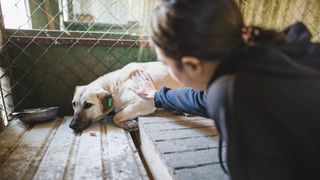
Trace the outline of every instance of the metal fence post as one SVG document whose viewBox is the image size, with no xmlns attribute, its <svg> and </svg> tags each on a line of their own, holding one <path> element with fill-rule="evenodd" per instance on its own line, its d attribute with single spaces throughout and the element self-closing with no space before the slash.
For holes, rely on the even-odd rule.
<svg viewBox="0 0 320 180">
<path fill-rule="evenodd" d="M 7 104 L 12 104 L 12 97 L 9 93 L 5 93 L 5 89 L 9 89 L 10 87 L 10 73 L 11 69 L 9 68 L 8 67 L 10 63 L 10 58 L 9 60 L 8 54 L 7 47 L 3 46 L 6 41 L 4 24 L 2 11 L 1 2 L 0 3 L 0 55 L 1 53 L 0 60 L 0 101 L 0 113 L 1 125 L 5 125 L 4 126 L 8 125 L 8 114 L 12 112 L 8 112 L 8 108 L 9 108 Z M 11 102 L 11 103 L 7 103 L 10 102 Z"/>
</svg>

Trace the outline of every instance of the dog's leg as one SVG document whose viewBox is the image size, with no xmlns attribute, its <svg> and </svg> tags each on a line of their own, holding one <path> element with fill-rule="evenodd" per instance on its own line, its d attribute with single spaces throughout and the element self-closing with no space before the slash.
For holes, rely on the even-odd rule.
<svg viewBox="0 0 320 180">
<path fill-rule="evenodd" d="M 155 107 L 143 105 L 143 107 L 140 103 L 139 105 L 131 105 L 118 112 L 113 118 L 113 119 L 115 123 L 116 124 L 122 128 L 128 131 L 133 131 L 138 129 L 138 124 L 136 120 L 133 119 L 135 119 L 139 116 L 148 115 L 154 112 L 155 112 L 156 108 Z"/>
</svg>

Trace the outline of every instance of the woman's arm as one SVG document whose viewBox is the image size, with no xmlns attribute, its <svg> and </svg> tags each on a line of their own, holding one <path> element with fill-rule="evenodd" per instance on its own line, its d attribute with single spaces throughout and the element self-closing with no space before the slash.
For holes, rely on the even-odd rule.
<svg viewBox="0 0 320 180">
<path fill-rule="evenodd" d="M 143 71 L 136 71 L 131 74 L 131 79 L 133 80 L 134 84 L 130 89 L 143 98 L 149 99 L 154 98 L 155 106 L 159 108 L 164 108 L 168 110 L 172 110 L 200 116 L 208 117 L 206 103 L 207 105 L 207 93 L 204 91 L 196 91 L 190 88 L 170 89 L 171 88 L 162 87 L 158 92 L 153 83 L 152 79 L 148 73 Z"/>
<path fill-rule="evenodd" d="M 196 91 L 191 88 L 169 89 L 171 88 L 162 87 L 159 91 L 155 92 L 154 96 L 154 100 L 156 107 L 159 107 L 171 110 L 188 113 L 190 114 L 208 117 L 207 112 L 207 95 L 206 91 Z"/>
</svg>

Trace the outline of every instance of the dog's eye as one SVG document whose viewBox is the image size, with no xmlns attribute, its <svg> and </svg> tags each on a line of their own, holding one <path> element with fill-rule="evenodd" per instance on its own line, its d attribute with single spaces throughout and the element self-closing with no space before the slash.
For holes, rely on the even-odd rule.
<svg viewBox="0 0 320 180">
<path fill-rule="evenodd" d="M 86 109 L 90 108 L 93 104 L 85 102 L 84 103 L 84 109 Z"/>
<path fill-rule="evenodd" d="M 72 106 L 75 107 L 75 102 L 72 102 Z"/>
</svg>

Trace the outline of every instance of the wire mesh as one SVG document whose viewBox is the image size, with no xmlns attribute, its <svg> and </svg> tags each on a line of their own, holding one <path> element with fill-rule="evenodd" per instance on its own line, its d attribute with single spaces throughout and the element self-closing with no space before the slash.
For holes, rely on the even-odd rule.
<svg viewBox="0 0 320 180">
<path fill-rule="evenodd" d="M 3 102 L 8 115 L 14 110 L 33 107 L 46 106 L 61 106 L 69 115 L 71 111 L 69 103 L 76 85 L 83 85 L 106 73 L 119 68 L 130 62 L 137 61 L 150 61 L 155 59 L 153 51 L 148 48 L 144 26 L 148 19 L 151 10 L 155 5 L 156 1 L 136 0 L 60 0 L 53 1 L 45 0 L 16 0 L 14 1 L 1 1 L 5 31 L 5 40 L 2 44 L 3 48 L 8 50 L 9 65 L 3 68 L 1 78 L 4 82 L 4 78 L 11 71 L 10 78 L 6 80 L 7 86 L 1 88 L 3 100 L 12 98 L 13 104 Z M 140 51 L 141 47 L 145 50 Z"/>
<path fill-rule="evenodd" d="M 149 47 L 146 39 L 148 35 L 145 29 L 152 10 L 159 0 L 9 0 L 0 0 L 2 13 L 1 21 L 1 59 L 0 70 L 1 94 L 0 109 L 5 113 L 5 118 L 10 116 L 12 111 L 27 108 L 46 106 L 60 106 L 66 114 L 73 114 L 70 103 L 75 86 L 89 83 L 99 76 L 119 68 L 130 62 L 137 61 L 141 62 L 155 60 L 154 51 Z M 265 28 L 274 28 L 280 30 L 297 21 L 303 21 L 313 34 L 313 41 L 320 41 L 320 1 L 316 0 L 236 0 L 244 16 L 246 24 L 251 24 L 261 26 Z"/>
</svg>

